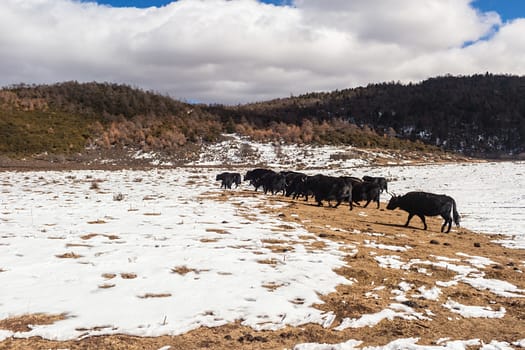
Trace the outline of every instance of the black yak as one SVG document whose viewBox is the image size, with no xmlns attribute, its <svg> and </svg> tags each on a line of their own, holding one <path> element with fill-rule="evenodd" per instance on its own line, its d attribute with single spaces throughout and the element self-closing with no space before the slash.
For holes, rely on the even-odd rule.
<svg viewBox="0 0 525 350">
<path fill-rule="evenodd" d="M 271 172 L 265 174 L 261 177 L 259 181 L 263 188 L 265 195 L 269 190 L 273 195 L 281 191 L 285 194 L 286 186 L 286 178 L 284 174 Z"/>
<path fill-rule="evenodd" d="M 382 177 L 363 176 L 363 181 L 368 182 L 376 183 L 379 185 L 380 189 L 381 192 L 385 191 L 388 192 L 388 189 L 387 182 L 386 178 Z"/>
<path fill-rule="evenodd" d="M 218 174 L 216 177 L 216 181 L 221 181 L 221 188 L 225 188 L 231 189 L 232 184 L 235 183 L 236 187 L 241 183 L 241 175 L 238 173 L 225 172 Z"/>
<path fill-rule="evenodd" d="M 377 208 L 380 208 L 380 198 L 381 188 L 378 183 L 370 182 L 366 182 L 354 183 L 352 189 L 352 199 L 357 205 L 361 201 L 366 201 L 366 204 L 364 205 L 365 209 L 371 201 L 377 202 Z"/>
<path fill-rule="evenodd" d="M 287 174 L 287 183 L 285 196 L 289 197 L 291 195 L 294 200 L 300 196 L 304 196 L 306 201 L 308 198 L 308 193 L 305 192 L 305 182 L 308 176 L 304 174 L 299 173 L 299 175 L 289 176 Z M 290 179 L 288 182 L 288 177 Z"/>
<path fill-rule="evenodd" d="M 399 208 L 410 213 L 404 226 L 407 227 L 413 216 L 416 215 L 421 219 L 424 225 L 424 231 L 428 228 L 425 220 L 425 216 L 434 216 L 441 215 L 445 221 L 441 228 L 441 232 L 444 232 L 445 227 L 448 223 L 448 228 L 446 233 L 450 232 L 453 219 L 456 225 L 459 226 L 460 218 L 456 208 L 456 202 L 451 196 L 416 191 L 414 192 L 409 192 L 402 196 L 392 196 L 387 206 L 387 209 L 391 210 Z M 451 211 L 453 216 L 451 218 Z"/>
<path fill-rule="evenodd" d="M 348 200 L 350 210 L 352 210 L 352 183 L 344 178 L 328 176 L 319 174 L 312 176 L 308 176 L 305 181 L 305 186 L 304 191 L 307 193 L 312 192 L 319 207 L 322 206 L 322 201 L 324 200 L 328 201 L 330 206 L 330 201 L 335 199 L 336 203 L 334 208 L 337 208 L 344 199 Z"/>
<path fill-rule="evenodd" d="M 274 171 L 269 169 L 257 168 L 258 169 L 249 170 L 245 175 L 243 180 L 246 181 L 250 181 L 250 185 L 252 185 L 255 187 L 255 191 L 257 191 L 260 186 L 261 188 L 262 184 L 261 179 L 267 174 L 275 174 L 275 172 Z"/>
</svg>

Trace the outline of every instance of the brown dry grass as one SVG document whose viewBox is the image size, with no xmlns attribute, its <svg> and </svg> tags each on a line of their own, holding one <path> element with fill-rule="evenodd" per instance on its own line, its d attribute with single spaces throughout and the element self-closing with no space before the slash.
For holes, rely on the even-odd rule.
<svg viewBox="0 0 525 350">
<path fill-rule="evenodd" d="M 64 246 L 67 248 L 78 247 L 85 247 L 89 248 L 94 246 L 88 244 L 74 243 L 68 243 Z"/>
<path fill-rule="evenodd" d="M 86 223 L 91 224 L 104 224 L 107 222 L 101 219 L 98 219 L 93 221 L 89 221 Z"/>
<path fill-rule="evenodd" d="M 145 294 L 138 296 L 138 297 L 142 299 L 151 298 L 164 298 L 169 297 L 173 294 L 169 293 L 145 293 Z"/>
<path fill-rule="evenodd" d="M 80 238 L 84 240 L 88 240 L 92 238 L 97 236 L 99 234 L 93 233 L 89 233 L 91 234 L 87 234 L 80 237 Z"/>
<path fill-rule="evenodd" d="M 214 243 L 219 241 L 219 239 L 215 238 L 214 239 L 208 238 L 203 238 L 199 240 L 201 241 L 199 242 L 206 243 Z"/>
<path fill-rule="evenodd" d="M 73 252 L 67 252 L 69 253 L 59 254 L 61 255 L 56 255 L 57 258 L 72 259 L 77 259 L 82 257 L 82 255 L 77 254 Z"/>
<path fill-rule="evenodd" d="M 226 230 L 222 229 L 208 228 L 207 227 L 206 232 L 211 232 L 219 234 L 231 234 Z"/>
<path fill-rule="evenodd" d="M 525 332 L 525 301 L 521 298 L 511 298 L 498 296 L 486 290 L 478 290 L 462 282 L 452 286 L 441 288 L 442 293 L 438 300 L 416 298 L 416 289 L 420 287 L 432 288 L 439 281 L 451 281 L 457 274 L 444 267 L 414 263 L 407 269 L 381 268 L 375 260 L 376 256 L 395 255 L 404 262 L 417 260 L 438 262 L 437 256 L 460 260 L 455 264 L 468 265 L 467 258 L 456 253 L 490 258 L 494 263 L 479 269 L 488 278 L 504 280 L 525 290 L 525 281 L 521 272 L 524 268 L 525 254 L 523 250 L 506 249 L 492 241 L 501 237 L 475 233 L 459 227 L 448 234 L 440 233 L 441 220 L 429 218 L 427 232 L 421 229 L 421 224 L 416 217 L 409 228 L 402 227 L 406 219 L 406 212 L 384 210 L 384 202 L 381 209 L 356 207 L 352 212 L 345 205 L 336 209 L 316 206 L 309 202 L 295 201 L 279 196 L 273 196 L 267 200 L 286 204 L 277 210 L 262 204 L 261 209 L 271 215 L 279 215 L 281 219 L 290 223 L 282 228 L 286 232 L 297 223 L 313 234 L 303 238 L 310 241 L 313 235 L 320 238 L 309 246 L 313 249 L 324 249 L 323 238 L 342 243 L 341 251 L 345 252 L 347 265 L 336 272 L 356 282 L 351 285 L 340 285 L 335 292 L 322 297 L 324 303 L 315 306 L 322 310 L 334 312 L 336 318 L 331 329 L 310 324 L 299 327 L 288 327 L 278 331 L 257 331 L 243 326 L 238 322 L 215 328 L 200 328 L 182 335 L 144 338 L 121 335 L 94 337 L 65 342 L 46 341 L 39 338 L 21 339 L 10 338 L 0 343 L 0 349 L 37 349 L 58 348 L 81 349 L 157 349 L 168 344 L 173 349 L 290 349 L 296 344 L 305 342 L 338 343 L 352 339 L 363 340 L 363 345 L 384 345 L 397 338 L 419 337 L 419 344 L 434 344 L 439 338 L 462 339 L 480 339 L 486 343 L 495 340 L 511 342 L 522 339 Z M 432 320 L 384 320 L 375 326 L 337 331 L 333 329 L 346 317 L 354 318 L 381 311 L 394 302 L 392 291 L 398 290 L 400 282 L 407 282 L 414 286 L 406 295 L 415 311 L 423 313 L 428 309 L 433 313 Z M 500 319 L 476 318 L 465 318 L 442 307 L 448 298 L 466 305 L 489 306 L 494 310 L 504 307 L 507 313 Z M 215 199 L 227 200 L 232 196 L 263 196 L 250 191 L 229 191 Z M 412 248 L 405 251 L 390 251 L 366 246 L 370 240 L 378 244 Z M 266 240 L 268 246 L 285 247 L 295 243 L 278 240 Z M 276 291 L 281 286 L 270 282 L 261 287 Z M 302 300 L 289 300 L 299 305 Z M 256 220 L 252 215 L 244 219 Z M 277 261 L 263 263 L 281 263 Z"/>
<path fill-rule="evenodd" d="M 15 332 L 27 332 L 31 330 L 30 325 L 45 325 L 52 324 L 57 321 L 64 320 L 67 316 L 64 314 L 55 315 L 51 315 L 36 313 L 37 314 L 26 315 L 15 317 L 8 318 L 0 321 L 0 329 L 9 330 Z M 0 342 L 0 349 L 2 348 L 2 344 Z"/>
<path fill-rule="evenodd" d="M 210 270 L 206 270 L 200 269 L 202 270 L 192 268 L 188 268 L 188 267 L 184 265 L 182 266 L 178 266 L 171 269 L 172 274 L 173 273 L 176 273 L 181 275 L 185 275 L 188 273 L 192 272 L 196 274 L 200 274 L 202 272 L 208 271 Z"/>
<path fill-rule="evenodd" d="M 116 235 L 102 234 L 92 233 L 81 236 L 80 238 L 84 240 L 88 240 L 97 236 L 103 236 L 109 239 L 110 240 L 115 240 L 120 239 L 120 237 Z"/>
</svg>

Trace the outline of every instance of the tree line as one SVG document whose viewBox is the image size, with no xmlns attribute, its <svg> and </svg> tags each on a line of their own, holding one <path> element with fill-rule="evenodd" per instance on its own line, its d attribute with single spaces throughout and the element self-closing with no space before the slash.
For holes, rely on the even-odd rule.
<svg viewBox="0 0 525 350">
<path fill-rule="evenodd" d="M 237 106 L 189 104 L 158 93 L 120 84 L 67 82 L 48 85 L 14 85 L 0 89 L 0 152 L 8 153 L 57 152 L 80 151 L 87 146 L 102 148 L 131 147 L 147 150 L 169 151 L 188 145 L 219 141 L 224 133 L 237 133 L 261 141 L 276 141 L 307 144 L 350 144 L 360 147 L 432 150 L 450 150 L 480 156 L 515 155 L 525 152 L 525 77 L 485 74 L 469 76 L 447 76 L 432 78 L 417 84 L 384 83 L 330 92 L 308 94 Z"/>
<path fill-rule="evenodd" d="M 525 77 L 506 75 L 493 75 L 488 73 L 483 75 L 463 76 L 444 76 L 429 79 L 417 84 L 403 84 L 394 82 L 368 85 L 369 86 L 324 93 L 313 93 L 292 97 L 232 107 L 223 106 L 213 107 L 213 112 L 227 116 L 233 114 L 237 123 L 244 118 L 250 124 L 263 128 L 277 122 L 295 125 L 300 125 L 306 120 L 319 123 L 337 120 L 345 121 L 362 129 L 367 128 L 378 134 L 414 141 L 418 140 L 426 144 L 471 155 L 492 156 L 507 154 L 515 155 L 525 152 Z"/>
</svg>

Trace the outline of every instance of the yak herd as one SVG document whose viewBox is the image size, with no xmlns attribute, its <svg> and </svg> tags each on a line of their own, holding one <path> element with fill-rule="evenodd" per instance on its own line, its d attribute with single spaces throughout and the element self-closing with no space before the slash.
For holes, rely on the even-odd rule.
<svg viewBox="0 0 525 350">
<path fill-rule="evenodd" d="M 383 177 L 377 177 L 365 176 L 361 179 L 356 177 L 346 176 L 331 176 L 320 174 L 310 176 L 300 172 L 292 171 L 284 171 L 276 172 L 270 169 L 258 168 L 246 172 L 241 181 L 241 174 L 236 172 L 224 172 L 217 175 L 216 180 L 221 182 L 221 188 L 230 189 L 234 183 L 236 188 L 245 180 L 257 191 L 260 187 L 265 194 L 270 193 L 274 195 L 280 193 L 285 196 L 295 199 L 302 198 L 307 201 L 309 197 L 313 197 L 318 206 L 323 206 L 323 201 L 327 201 L 329 206 L 336 208 L 344 201 L 349 203 L 349 209 L 353 210 L 353 205 L 365 201 L 365 208 L 372 202 L 376 202 L 379 209 L 380 205 L 380 194 L 384 191 L 391 195 L 391 199 L 387 205 L 387 209 L 392 210 L 399 208 L 408 212 L 408 218 L 404 226 L 407 227 L 413 216 L 418 216 L 423 223 L 425 231 L 427 227 L 425 216 L 434 216 L 441 215 L 445 221 L 441 227 L 441 232 L 449 232 L 453 221 L 458 227 L 460 218 L 456 206 L 455 200 L 450 196 L 417 191 L 410 192 L 402 196 L 397 196 L 388 192 L 387 180 Z"/>
</svg>

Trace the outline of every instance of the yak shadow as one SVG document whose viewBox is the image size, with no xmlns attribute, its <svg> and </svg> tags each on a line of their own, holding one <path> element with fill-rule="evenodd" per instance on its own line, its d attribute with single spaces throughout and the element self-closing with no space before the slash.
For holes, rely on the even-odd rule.
<svg viewBox="0 0 525 350">
<path fill-rule="evenodd" d="M 324 204 L 320 206 L 316 203 L 318 202 L 302 201 L 296 201 L 292 199 L 290 202 L 293 203 L 311 207 L 322 208 L 326 208 L 335 209 L 339 208 L 340 207 L 344 207 L 344 205 L 343 205 L 345 202 L 340 203 L 340 204 L 337 208 L 335 207 L 334 206 L 335 202 L 330 205 L 326 202 L 322 203 Z M 348 206 L 348 202 L 346 202 L 346 208 Z"/>
<path fill-rule="evenodd" d="M 426 230 L 422 227 L 416 227 L 411 225 L 405 226 L 403 224 L 385 223 L 379 222 L 374 223 L 381 226 L 392 227 L 407 229 L 411 229 L 425 231 L 433 231 L 428 229 Z"/>
</svg>

